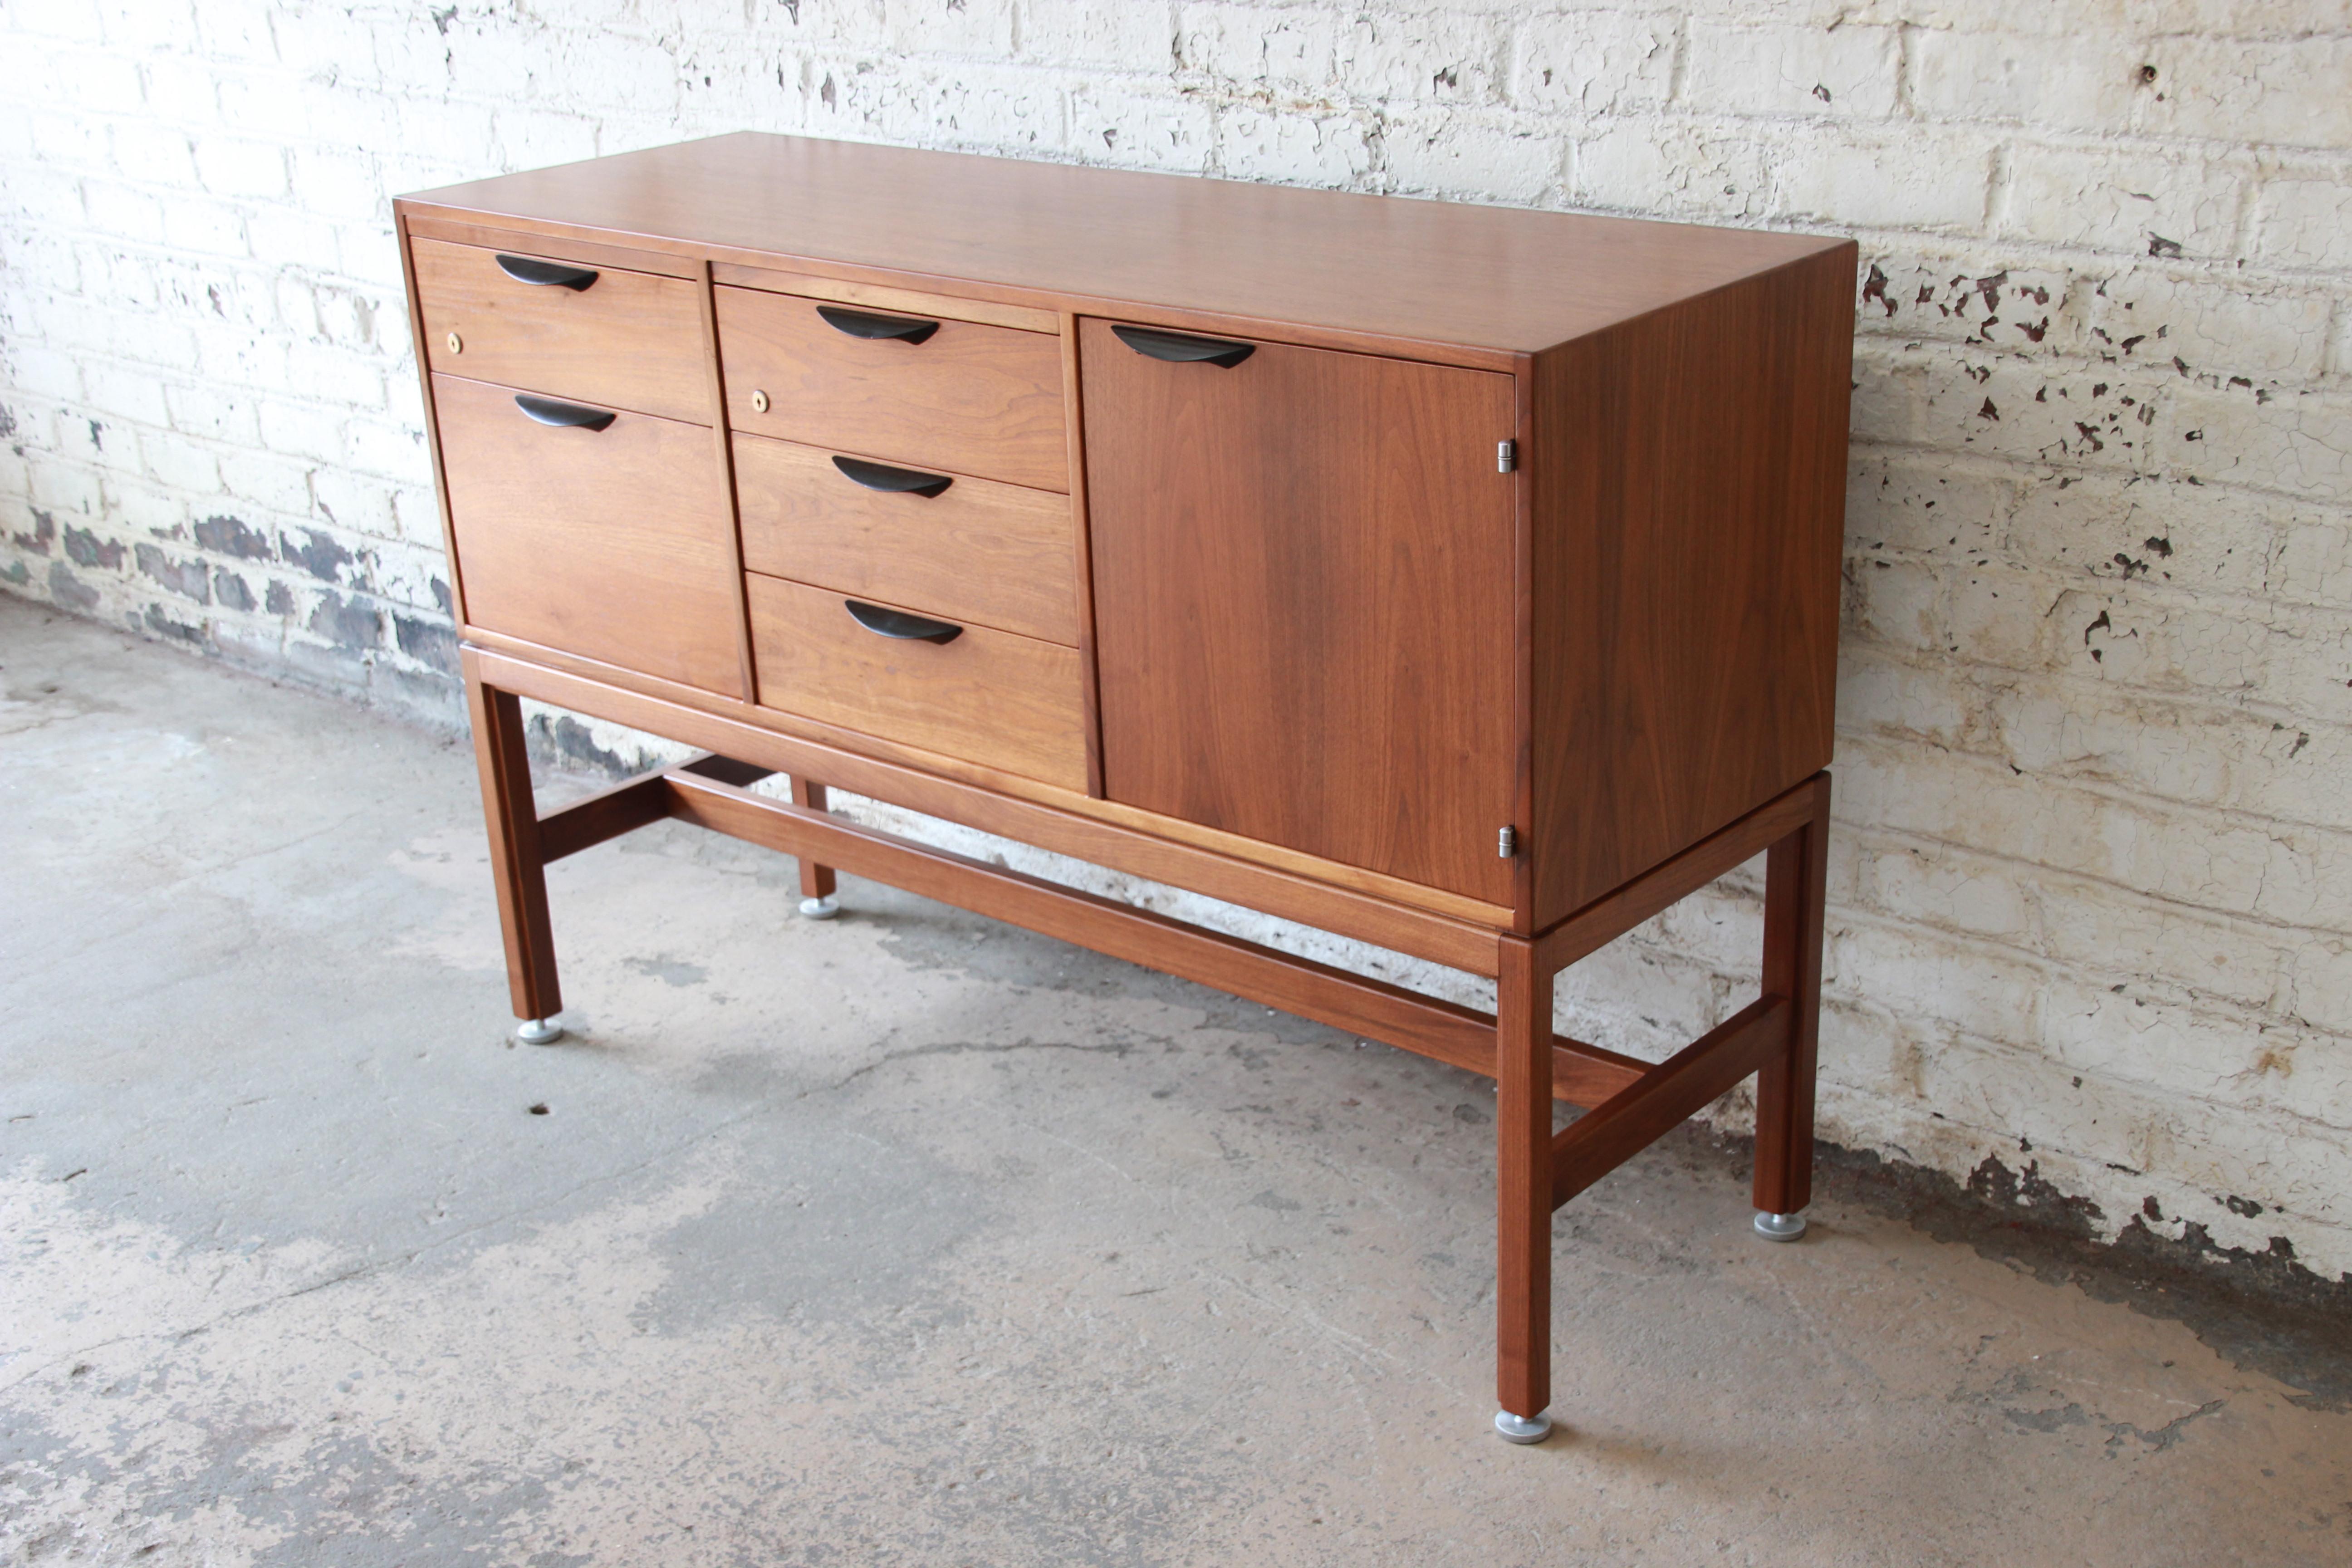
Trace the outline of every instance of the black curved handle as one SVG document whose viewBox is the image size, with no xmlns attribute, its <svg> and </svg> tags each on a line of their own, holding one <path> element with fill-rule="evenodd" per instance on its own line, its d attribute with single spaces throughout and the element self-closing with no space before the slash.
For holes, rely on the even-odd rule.
<svg viewBox="0 0 2352 1568">
<path fill-rule="evenodd" d="M 534 286 L 559 286 L 576 291 L 584 291 L 595 282 L 600 275 L 597 270 L 500 253 L 494 257 L 497 264 L 510 279 Z"/>
<path fill-rule="evenodd" d="M 884 637 L 902 640 L 921 640 L 942 645 L 953 641 L 964 630 L 961 626 L 846 598 L 844 605 L 852 617 L 864 628 Z"/>
<path fill-rule="evenodd" d="M 834 456 L 831 461 L 841 473 L 856 484 L 877 491 L 911 494 L 926 498 L 935 497 L 947 489 L 953 481 L 951 477 L 905 469 L 842 456 Z"/>
<path fill-rule="evenodd" d="M 1150 358 L 1172 363 L 1203 363 L 1227 369 L 1240 364 L 1254 353 L 1255 344 L 1170 332 L 1159 330 L 1114 324 L 1111 330 L 1129 348 Z"/>
<path fill-rule="evenodd" d="M 611 411 L 570 404 L 519 393 L 513 401 L 527 416 L 542 425 L 562 428 L 580 428 L 601 432 L 614 423 L 618 416 Z"/>
<path fill-rule="evenodd" d="M 868 340 L 898 340 L 911 344 L 919 344 L 939 331 L 939 321 L 869 313 L 830 305 L 817 306 L 818 314 L 830 325 L 847 335 Z"/>
</svg>

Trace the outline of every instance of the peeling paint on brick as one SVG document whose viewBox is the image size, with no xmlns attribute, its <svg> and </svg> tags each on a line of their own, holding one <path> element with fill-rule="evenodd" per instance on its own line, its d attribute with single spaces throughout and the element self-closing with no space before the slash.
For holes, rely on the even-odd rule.
<svg viewBox="0 0 2352 1568">
<path fill-rule="evenodd" d="M 371 650 L 381 645 L 381 618 L 373 605 L 330 591 L 322 595 L 307 624 L 309 629 L 344 649 Z"/>
<path fill-rule="evenodd" d="M 32 509 L 30 514 L 34 524 L 30 533 L 19 532 L 11 535 L 12 542 L 17 549 L 44 557 L 50 553 L 50 547 L 57 536 L 57 527 L 52 514 L 38 509 Z"/>
<path fill-rule="evenodd" d="M 215 514 L 199 520 L 194 526 L 194 538 L 202 548 L 215 552 L 251 560 L 268 560 L 273 554 L 268 537 L 237 517 L 225 514 Z"/>
<path fill-rule="evenodd" d="M 123 542 L 118 539 L 101 538 L 92 531 L 69 526 L 64 531 L 63 546 L 68 559 L 83 567 L 108 570 L 120 570 L 124 557 Z"/>
<path fill-rule="evenodd" d="M 137 569 L 142 574 L 178 595 L 200 604 L 210 604 L 209 572 L 202 561 L 175 561 L 155 545 L 140 542 L 134 548 Z"/>
<path fill-rule="evenodd" d="M 52 563 L 47 577 L 51 599 L 61 605 L 86 614 L 95 611 L 100 604 L 100 595 L 96 590 L 81 583 L 62 560 Z"/>
<path fill-rule="evenodd" d="M 354 553 L 331 534 L 306 528 L 300 531 L 304 537 L 300 545 L 295 543 L 290 533 L 280 533 L 279 551 L 284 560 L 300 566 L 321 582 L 341 583 L 341 571 L 355 559 Z"/>
<path fill-rule="evenodd" d="M 142 619 L 148 631 L 166 639 L 184 642 L 193 646 L 200 646 L 208 640 L 205 628 L 200 624 L 188 623 L 175 619 L 161 605 L 150 604 L 144 610 Z"/>
<path fill-rule="evenodd" d="M 454 628 L 444 622 L 423 619 L 395 613 L 393 617 L 397 647 L 408 656 L 446 673 L 456 674 L 459 668 L 457 639 Z"/>
<path fill-rule="evenodd" d="M 217 567 L 213 570 L 212 583 L 214 595 L 217 603 L 225 609 L 239 613 L 249 613 L 257 607 L 257 601 L 250 588 L 241 576 L 226 568 Z"/>
</svg>

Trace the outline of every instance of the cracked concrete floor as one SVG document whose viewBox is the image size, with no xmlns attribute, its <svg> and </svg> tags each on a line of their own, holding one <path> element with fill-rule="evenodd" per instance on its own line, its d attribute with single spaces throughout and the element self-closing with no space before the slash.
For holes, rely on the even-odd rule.
<svg viewBox="0 0 2352 1568">
<path fill-rule="evenodd" d="M 1688 1149 L 1653 1152 L 1559 1216 L 1558 1435 L 1542 1448 L 1508 1448 L 1489 1434 L 1490 1098 L 1481 1080 L 871 885 L 847 883 L 841 921 L 798 921 L 789 861 L 672 825 L 576 857 L 551 877 L 576 1038 L 551 1050 L 512 1047 L 469 752 L 459 744 L 0 600 L 0 1518 L 7 1562 L 164 1564 L 1306 1563 L 2311 1564 L 2352 1562 L 2352 1424 L 2157 1321 L 1832 1202 L 1798 1247 L 1752 1242 L 1739 1181 Z"/>
</svg>

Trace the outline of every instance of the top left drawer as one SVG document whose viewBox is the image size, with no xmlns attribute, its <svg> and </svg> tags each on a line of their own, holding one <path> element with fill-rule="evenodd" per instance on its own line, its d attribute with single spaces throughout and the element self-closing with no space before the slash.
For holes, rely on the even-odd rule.
<svg viewBox="0 0 2352 1568">
<path fill-rule="evenodd" d="M 540 394 L 698 424 L 712 423 L 712 400 L 698 288 L 686 279 L 572 262 L 541 254 L 498 250 L 416 237 L 411 246 L 430 369 Z"/>
</svg>

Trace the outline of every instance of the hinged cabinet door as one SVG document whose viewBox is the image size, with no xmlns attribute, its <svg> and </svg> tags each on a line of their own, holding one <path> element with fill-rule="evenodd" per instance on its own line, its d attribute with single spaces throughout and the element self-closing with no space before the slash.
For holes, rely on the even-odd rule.
<svg viewBox="0 0 2352 1568">
<path fill-rule="evenodd" d="M 1498 471 L 1497 445 L 1516 431 L 1514 386 L 1508 375 L 1265 342 L 1241 356 L 1155 358 L 1151 333 L 1135 348 L 1100 321 L 1081 324 L 1081 378 L 1105 786 L 1113 800 L 1500 905 L 1512 902 L 1512 863 L 1496 853 L 1514 803 L 1514 477 Z"/>
</svg>

